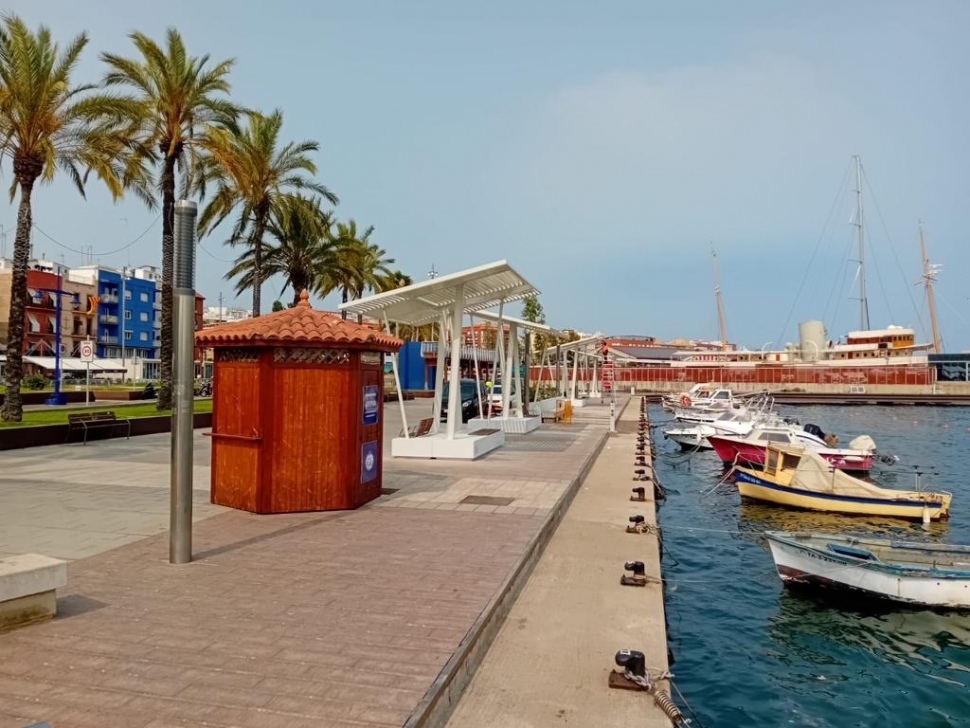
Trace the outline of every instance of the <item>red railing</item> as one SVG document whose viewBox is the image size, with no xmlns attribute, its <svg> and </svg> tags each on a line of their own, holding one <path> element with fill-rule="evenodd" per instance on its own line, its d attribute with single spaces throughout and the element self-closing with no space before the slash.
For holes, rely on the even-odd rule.
<svg viewBox="0 0 970 728">
<path fill-rule="evenodd" d="M 752 367 L 722 367 L 711 366 L 674 367 L 616 367 L 613 371 L 613 381 L 617 383 L 682 383 L 688 386 L 694 383 L 716 382 L 726 384 L 770 385 L 837 384 L 852 386 L 881 385 L 930 385 L 936 383 L 936 367 L 929 365 L 902 365 L 857 367 L 760 365 Z M 532 367 L 532 381 L 555 381 L 555 369 Z M 580 369 L 577 374 L 580 381 L 585 381 L 592 377 L 592 369 Z M 571 378 L 572 368 L 565 375 Z"/>
</svg>

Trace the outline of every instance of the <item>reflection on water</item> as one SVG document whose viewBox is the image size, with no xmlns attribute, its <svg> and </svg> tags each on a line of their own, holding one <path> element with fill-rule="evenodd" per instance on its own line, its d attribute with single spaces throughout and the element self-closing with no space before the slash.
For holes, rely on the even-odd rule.
<svg viewBox="0 0 970 728">
<path fill-rule="evenodd" d="M 740 500 L 732 483 L 719 484 L 724 469 L 712 453 L 657 458 L 658 477 L 673 495 L 660 507 L 666 552 L 664 562 L 669 641 L 675 660 L 676 681 L 707 728 L 714 726 L 970 726 L 970 615 L 899 607 L 856 597 L 782 588 L 762 534 L 766 530 L 806 530 L 877 535 L 897 539 L 970 543 L 970 487 L 964 481 L 970 466 L 970 409 L 864 407 L 808 407 L 788 410 L 804 422 L 814 422 L 841 435 L 843 443 L 862 432 L 873 436 L 882 452 L 893 452 L 901 461 L 877 474 L 876 481 L 888 487 L 912 488 L 912 465 L 933 466 L 938 472 L 924 480 L 924 487 L 954 492 L 953 519 L 928 525 L 900 520 L 798 511 Z"/>
<path fill-rule="evenodd" d="M 776 611 L 768 621 L 768 634 L 788 663 L 795 657 L 815 665 L 842 664 L 834 657 L 837 652 L 861 649 L 882 660 L 911 668 L 933 679 L 964 687 L 970 682 L 970 628 L 963 615 L 908 608 L 868 600 L 863 601 L 853 594 L 822 593 L 799 589 L 785 589 L 778 598 Z"/>
</svg>

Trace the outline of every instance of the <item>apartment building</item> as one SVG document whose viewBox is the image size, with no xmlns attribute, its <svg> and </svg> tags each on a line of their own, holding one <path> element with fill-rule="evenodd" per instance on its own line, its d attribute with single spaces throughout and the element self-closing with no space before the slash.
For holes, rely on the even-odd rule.
<svg viewBox="0 0 970 728">
<path fill-rule="evenodd" d="M 81 340 L 94 337 L 96 330 L 96 287 L 86 282 L 85 277 L 77 278 L 63 265 L 51 261 L 30 261 L 27 276 L 28 296 L 25 311 L 25 327 L 24 354 L 40 356 L 52 356 L 56 354 L 57 300 L 60 297 L 61 313 L 61 356 L 77 356 Z M 9 335 L 9 315 L 12 279 L 12 270 L 8 261 L 1 261 L 0 266 L 0 340 L 5 346 Z"/>
</svg>

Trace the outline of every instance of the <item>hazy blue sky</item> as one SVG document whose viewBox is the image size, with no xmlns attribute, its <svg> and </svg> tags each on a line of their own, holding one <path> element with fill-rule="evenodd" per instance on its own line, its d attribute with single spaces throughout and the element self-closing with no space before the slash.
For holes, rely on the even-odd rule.
<svg viewBox="0 0 970 728">
<path fill-rule="evenodd" d="M 100 79 L 102 49 L 132 55 L 128 32 L 136 29 L 161 39 L 166 26 L 179 27 L 191 53 L 238 60 L 232 79 L 235 99 L 253 108 L 283 108 L 287 136 L 320 140 L 320 179 L 341 197 L 338 215 L 376 226 L 375 239 L 418 281 L 433 265 L 442 273 L 505 258 L 540 288 L 549 323 L 591 331 L 717 338 L 709 245 L 717 248 L 729 338 L 755 348 L 796 338 L 798 320 L 823 317 L 834 339 L 858 325 L 858 302 L 853 300 L 852 195 L 841 188 L 853 154 L 862 154 L 872 194 L 866 191 L 870 304 L 872 326 L 928 324 L 920 287 L 917 220 L 923 218 L 931 259 L 941 265 L 938 312 L 948 350 L 970 347 L 970 305 L 967 201 L 970 152 L 967 141 L 970 2 L 936 0 L 617 2 L 365 2 L 123 2 L 116 0 L 14 0 L 11 8 L 34 26 L 44 21 L 63 41 L 85 29 L 92 38 L 77 80 Z M 160 223 L 124 253 L 98 256 L 129 243 L 156 218 L 133 199 L 114 204 L 94 185 L 85 203 L 63 180 L 35 193 L 35 221 L 48 235 L 73 248 L 92 247 L 102 264 L 159 263 Z M 232 301 L 232 285 L 221 278 L 231 256 L 218 229 L 198 255 L 198 288 L 213 306 L 221 291 Z M 34 233 L 35 252 L 76 265 L 81 257 Z M 6 204 L 0 213 L 9 255 L 16 210 Z M 279 281 L 264 289 L 264 302 L 279 296 Z"/>
</svg>

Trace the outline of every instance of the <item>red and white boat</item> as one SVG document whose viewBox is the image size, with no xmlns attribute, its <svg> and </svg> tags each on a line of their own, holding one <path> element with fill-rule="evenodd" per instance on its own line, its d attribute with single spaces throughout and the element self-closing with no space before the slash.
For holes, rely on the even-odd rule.
<svg viewBox="0 0 970 728">
<path fill-rule="evenodd" d="M 707 440 L 725 464 L 738 464 L 760 467 L 764 465 L 767 446 L 780 444 L 807 447 L 815 451 L 837 469 L 856 472 L 867 472 L 871 470 L 876 449 L 874 441 L 866 434 L 851 440 L 848 448 L 837 448 L 837 437 L 824 434 L 816 425 L 808 424 L 801 428 L 796 425 L 767 425 L 754 427 L 750 433 L 743 437 L 724 434 L 709 435 Z"/>
</svg>

